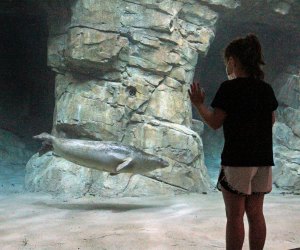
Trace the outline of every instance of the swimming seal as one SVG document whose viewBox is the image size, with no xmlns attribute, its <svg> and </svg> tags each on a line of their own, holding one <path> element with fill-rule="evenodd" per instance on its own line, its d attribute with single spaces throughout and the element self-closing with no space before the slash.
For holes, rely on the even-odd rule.
<svg viewBox="0 0 300 250">
<path fill-rule="evenodd" d="M 72 139 L 58 138 L 47 133 L 43 133 L 32 137 L 35 139 L 43 141 L 44 148 L 48 148 L 53 147 L 55 153 L 60 156 L 74 163 L 85 167 L 108 172 L 113 174 L 124 173 L 142 174 L 160 168 L 168 167 L 169 163 L 161 158 L 145 152 L 144 151 L 133 146 L 123 144 L 119 142 L 107 141 L 95 141 Z"/>
</svg>

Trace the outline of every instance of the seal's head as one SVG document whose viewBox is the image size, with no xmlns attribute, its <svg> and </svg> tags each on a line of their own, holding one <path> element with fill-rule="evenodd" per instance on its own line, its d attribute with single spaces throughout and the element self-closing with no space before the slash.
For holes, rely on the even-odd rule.
<svg viewBox="0 0 300 250">
<path fill-rule="evenodd" d="M 147 156 L 144 156 L 144 158 L 143 162 L 139 163 L 139 167 L 138 165 L 139 171 L 144 172 L 148 172 L 152 171 L 156 169 L 163 168 L 165 168 L 169 166 L 169 162 L 165 160 L 160 157 L 151 154 L 147 154 Z"/>
<path fill-rule="evenodd" d="M 164 168 L 169 166 L 169 162 L 159 157 L 154 156 L 153 159 L 150 160 L 154 162 L 152 163 L 154 163 L 160 166 L 160 168 Z"/>
</svg>

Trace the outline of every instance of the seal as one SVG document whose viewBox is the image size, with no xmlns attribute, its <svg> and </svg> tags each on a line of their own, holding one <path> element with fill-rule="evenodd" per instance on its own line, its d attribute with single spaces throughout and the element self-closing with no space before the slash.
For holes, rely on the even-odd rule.
<svg viewBox="0 0 300 250">
<path fill-rule="evenodd" d="M 155 170 L 155 169 L 169 167 L 169 162 L 159 157 L 146 152 L 133 146 L 123 144 L 118 142 L 110 141 L 95 141 L 72 139 L 58 138 L 45 132 L 32 137 L 35 139 L 43 141 L 43 146 L 48 150 L 53 147 L 54 152 L 65 159 L 81 166 L 108 172 L 112 174 L 126 173 L 141 174 Z"/>
</svg>

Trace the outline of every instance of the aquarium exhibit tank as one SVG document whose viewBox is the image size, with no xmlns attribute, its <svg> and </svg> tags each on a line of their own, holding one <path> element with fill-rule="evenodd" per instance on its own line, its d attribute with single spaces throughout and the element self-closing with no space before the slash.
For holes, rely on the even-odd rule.
<svg viewBox="0 0 300 250">
<path fill-rule="evenodd" d="M 255 223 L 266 221 L 267 231 L 265 250 L 300 249 L 300 0 L 0 0 L 0 246 L 0 250 L 33 249 L 136 250 L 200 250 L 226 249 L 226 227 L 234 221 L 245 222 L 244 250 L 264 238 L 264 229 Z M 261 43 L 265 63 L 264 67 L 265 81 L 271 85 L 279 104 L 272 130 L 274 163 L 272 170 L 272 192 L 267 195 L 234 196 L 234 213 L 228 206 L 228 193 L 218 191 L 216 186 L 220 171 L 221 153 L 224 145 L 223 128 L 213 130 L 206 124 L 192 104 L 188 92 L 193 81 L 199 82 L 205 91 L 205 106 L 209 107 L 222 82 L 227 80 L 226 67 L 223 56 L 225 47 L 235 38 L 243 37 L 253 32 Z M 253 240 L 253 227 L 261 239 Z"/>
<path fill-rule="evenodd" d="M 0 69 L 1 73 L 0 94 L 0 192 L 43 192 L 71 197 L 95 196 L 106 197 L 169 195 L 191 193 L 208 193 L 214 190 L 219 172 L 223 140 L 222 129 L 212 130 L 202 120 L 191 104 L 187 91 L 194 80 L 199 80 L 206 93 L 206 105 L 210 104 L 219 86 L 227 77 L 222 53 L 226 45 L 234 38 L 254 32 L 261 41 L 265 60 L 265 79 L 273 88 L 279 103 L 273 133 L 275 165 L 273 169 L 273 183 L 275 187 L 296 194 L 300 192 L 300 2 L 291 0 L 248 1 L 243 0 L 102 0 L 2 0 L 0 4 Z M 41 143 L 33 140 L 32 136 L 45 132 L 60 138 L 117 142 L 135 147 L 168 161 L 169 167 L 131 176 L 130 172 L 114 175 L 107 172 L 83 167 L 60 157 L 51 150 L 38 154 Z"/>
</svg>

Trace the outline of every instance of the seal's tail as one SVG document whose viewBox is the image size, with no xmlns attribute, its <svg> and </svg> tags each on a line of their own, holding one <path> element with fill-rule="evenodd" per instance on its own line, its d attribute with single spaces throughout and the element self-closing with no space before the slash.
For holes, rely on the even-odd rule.
<svg viewBox="0 0 300 250">
<path fill-rule="evenodd" d="M 41 147 L 38 152 L 40 156 L 44 154 L 49 151 L 53 150 L 53 146 L 52 145 L 54 138 L 55 137 L 45 132 L 38 135 L 32 137 L 38 140 L 44 141 L 42 143 L 42 147 Z"/>
</svg>

